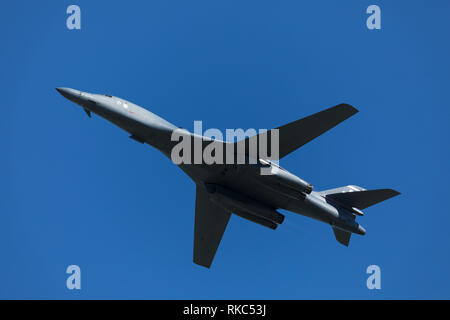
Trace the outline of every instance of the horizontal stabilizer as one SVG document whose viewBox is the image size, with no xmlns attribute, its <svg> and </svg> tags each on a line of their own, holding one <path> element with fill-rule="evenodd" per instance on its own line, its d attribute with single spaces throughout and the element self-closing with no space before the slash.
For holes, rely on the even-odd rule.
<svg viewBox="0 0 450 320">
<path fill-rule="evenodd" d="M 333 230 L 337 241 L 342 244 L 346 246 L 348 246 L 350 241 L 351 235 L 351 233 L 349 232 L 344 231 L 334 227 L 332 227 Z"/>
<path fill-rule="evenodd" d="M 353 185 L 347 185 L 349 186 L 339 187 L 336 188 L 320 191 L 319 194 L 325 197 L 326 195 L 330 194 L 334 194 L 346 192 L 363 191 L 367 190 L 359 186 Z"/>
<path fill-rule="evenodd" d="M 346 206 L 350 208 L 353 207 L 357 208 L 361 210 L 374 205 L 380 202 L 384 201 L 400 194 L 400 193 L 394 190 L 390 189 L 379 189 L 377 190 L 353 191 L 334 193 L 325 194 L 326 199 L 329 199 L 338 203 Z"/>
</svg>

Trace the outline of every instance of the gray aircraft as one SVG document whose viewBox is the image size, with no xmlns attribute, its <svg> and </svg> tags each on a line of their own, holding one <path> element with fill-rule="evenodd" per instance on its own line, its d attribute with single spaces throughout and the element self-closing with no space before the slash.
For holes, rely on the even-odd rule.
<svg viewBox="0 0 450 320">
<path fill-rule="evenodd" d="M 192 148 L 199 142 L 202 151 L 213 143 L 223 146 L 224 154 L 236 159 L 239 155 L 244 161 L 237 161 L 208 164 L 187 161 L 177 164 L 196 184 L 196 197 L 193 263 L 209 268 L 211 264 L 232 213 L 268 228 L 275 229 L 283 222 L 284 216 L 276 210 L 282 209 L 303 215 L 330 224 L 338 242 L 348 247 L 352 232 L 361 235 L 366 233 L 365 229 L 355 221 L 357 216 L 364 216 L 361 210 L 400 194 L 392 189 L 367 190 L 353 185 L 318 192 L 314 191 L 312 185 L 282 168 L 274 161 L 284 157 L 358 112 L 355 108 L 347 104 L 341 104 L 277 128 L 278 132 L 278 156 L 275 160 L 267 156 L 261 157 L 260 144 L 256 143 L 257 152 L 254 160 L 251 147 L 255 141 L 261 141 L 264 134 L 266 141 L 270 139 L 272 130 L 239 141 L 225 142 L 180 130 L 184 136 L 192 140 Z M 170 159 L 174 148 L 178 142 L 173 140 L 173 133 L 181 129 L 149 111 L 123 99 L 109 95 L 88 93 L 68 88 L 56 88 L 61 95 L 82 107 L 90 118 L 93 112 L 128 132 L 135 141 L 155 147 Z M 269 169 L 272 174 L 262 174 L 262 169 Z M 271 150 L 270 143 L 267 151 L 263 154 L 269 154 Z"/>
</svg>

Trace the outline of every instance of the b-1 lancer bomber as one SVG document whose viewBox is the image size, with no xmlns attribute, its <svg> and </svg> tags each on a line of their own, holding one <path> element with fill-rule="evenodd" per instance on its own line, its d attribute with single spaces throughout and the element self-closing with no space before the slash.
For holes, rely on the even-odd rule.
<svg viewBox="0 0 450 320">
<path fill-rule="evenodd" d="M 196 183 L 196 196 L 193 259 L 194 263 L 209 268 L 213 260 L 232 213 L 243 218 L 268 228 L 275 229 L 283 222 L 284 216 L 278 210 L 286 210 L 321 221 L 331 226 L 337 241 L 347 247 L 352 233 L 364 235 L 367 231 L 356 221 L 356 217 L 364 215 L 362 210 L 399 194 L 396 190 L 388 189 L 366 190 L 361 187 L 351 185 L 324 191 L 314 191 L 312 185 L 288 171 L 280 167 L 277 160 L 281 159 L 358 112 L 355 108 L 347 104 L 341 104 L 277 128 L 236 141 L 226 142 L 196 134 L 181 129 L 149 111 L 130 102 L 110 95 L 94 94 L 68 88 L 57 88 L 58 92 L 66 98 L 82 107 L 89 117 L 94 113 L 106 119 L 129 133 L 131 138 L 141 143 L 155 147 L 181 168 Z M 173 151 L 179 143 L 173 136 L 177 134 L 180 139 L 189 139 L 192 150 L 182 150 L 196 157 L 196 146 L 200 146 L 200 153 L 214 145 L 216 152 L 220 149 L 223 156 L 238 161 L 218 161 L 211 163 L 192 161 L 175 162 L 173 158 Z M 270 137 L 271 142 L 263 153 L 261 141 L 268 141 Z M 278 154 L 276 159 L 264 155 L 276 150 Z"/>
</svg>

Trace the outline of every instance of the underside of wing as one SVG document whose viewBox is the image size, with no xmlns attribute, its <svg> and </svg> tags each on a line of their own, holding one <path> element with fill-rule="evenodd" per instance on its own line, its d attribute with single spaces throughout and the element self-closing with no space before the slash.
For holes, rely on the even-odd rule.
<svg viewBox="0 0 450 320">
<path fill-rule="evenodd" d="M 358 112 L 358 110 L 347 104 L 341 104 L 282 126 L 278 127 L 279 149 L 279 153 L 278 157 L 274 156 L 270 147 L 272 143 L 271 139 L 271 135 L 272 130 L 247 138 L 236 143 L 236 150 L 244 150 L 249 155 L 250 145 L 259 145 L 259 140 L 264 138 L 267 143 L 267 153 L 271 160 L 279 160 L 329 130 Z"/>
<path fill-rule="evenodd" d="M 209 199 L 207 191 L 204 188 L 197 186 L 196 195 L 196 209 L 195 216 L 194 239 L 194 255 L 193 259 L 196 264 L 209 268 L 214 258 L 216 252 L 226 228 L 231 214 L 223 209 L 212 203 Z"/>
</svg>

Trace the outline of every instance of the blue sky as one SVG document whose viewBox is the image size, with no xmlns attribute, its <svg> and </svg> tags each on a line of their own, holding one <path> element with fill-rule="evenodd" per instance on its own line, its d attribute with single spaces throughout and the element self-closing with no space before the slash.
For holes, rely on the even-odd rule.
<svg viewBox="0 0 450 320">
<path fill-rule="evenodd" d="M 448 15 L 449 1 L 177 1 L 79 1 L 5 1 L 0 7 L 2 115 L 0 122 L 1 145 L 0 170 L 0 253 L 0 298 L 69 299 L 385 299 L 450 298 L 449 213 L 447 200 L 449 192 L 450 53 Z M 130 140 L 124 132 L 96 116 L 89 120 L 80 108 L 64 99 L 53 88 L 63 85 L 90 92 L 109 93 L 134 102 L 178 125 L 192 130 L 194 120 L 202 120 L 204 128 L 273 128 L 345 101 L 361 110 L 356 116 L 282 160 L 281 165 L 311 183 L 319 190 L 351 184 L 372 188 L 392 187 L 403 195 L 366 210 L 366 216 L 357 220 L 367 229 L 367 236 L 353 236 L 349 249 L 337 244 L 329 226 L 289 212 L 284 224 L 275 232 L 233 216 L 210 271 L 192 264 L 195 185 L 158 151 Z M 82 273 L 82 291 L 68 291 L 65 286 L 67 265 L 80 265 Z M 82 29 L 76 32 L 66 29 L 66 6 L 75 3 L 81 7 Z M 381 6 L 382 30 L 371 31 L 366 28 L 366 8 L 373 3 Z M 372 264 L 380 265 L 382 290 L 372 292 L 366 288 L 366 268 Z"/>
</svg>

